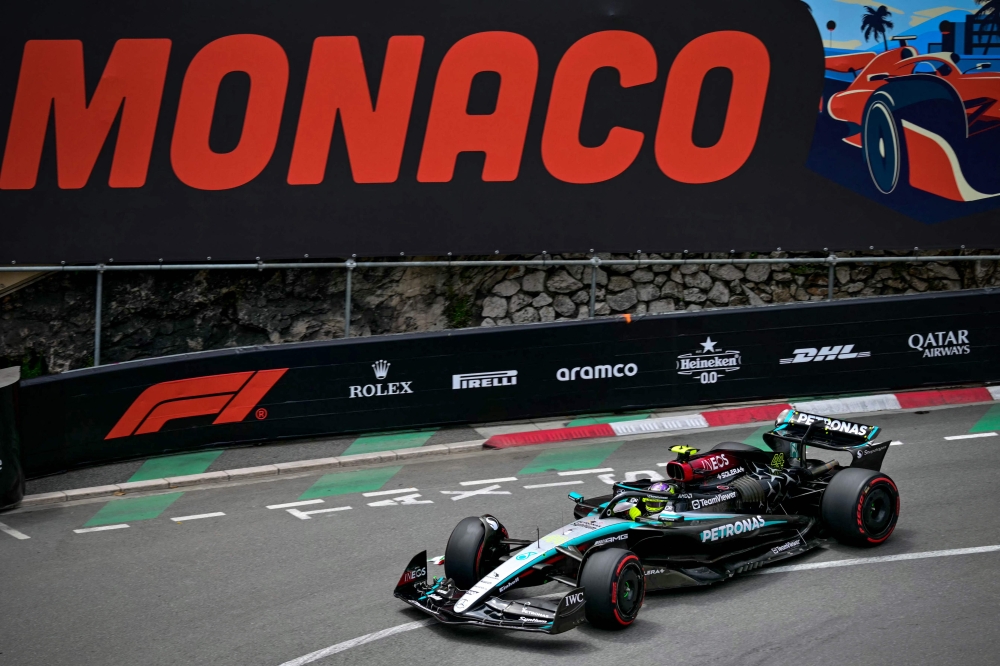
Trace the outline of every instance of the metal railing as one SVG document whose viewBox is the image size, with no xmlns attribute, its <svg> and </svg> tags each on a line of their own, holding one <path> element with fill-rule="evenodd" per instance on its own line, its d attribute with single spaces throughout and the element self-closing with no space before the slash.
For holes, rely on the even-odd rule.
<svg viewBox="0 0 1000 666">
<path fill-rule="evenodd" d="M 255 262 L 172 264 L 168 263 L 144 264 L 46 265 L 0 266 L 0 272 L 96 272 L 94 356 L 94 366 L 100 366 L 103 287 L 104 272 L 155 271 L 248 270 L 315 269 L 346 269 L 344 338 L 350 338 L 352 275 L 354 270 L 365 268 L 403 268 L 522 267 L 589 266 L 594 268 L 591 273 L 589 316 L 595 318 L 597 283 L 597 268 L 603 266 L 633 266 L 637 268 L 650 266 L 786 264 L 791 265 L 828 264 L 827 301 L 832 301 L 835 287 L 835 268 L 841 264 L 913 263 L 941 263 L 979 261 L 1000 261 L 1000 255 L 863 256 L 842 257 L 832 254 L 825 257 L 807 258 L 795 257 L 658 259 L 642 258 L 643 253 L 637 253 L 637 259 L 603 259 L 595 255 L 588 259 L 472 260 L 383 261 L 358 261 L 351 259 L 340 262 L 266 262 L 259 259 Z"/>
</svg>

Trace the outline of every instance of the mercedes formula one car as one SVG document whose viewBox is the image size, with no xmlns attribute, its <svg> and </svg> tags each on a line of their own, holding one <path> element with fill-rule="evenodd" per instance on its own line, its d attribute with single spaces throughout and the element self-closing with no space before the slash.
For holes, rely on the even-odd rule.
<svg viewBox="0 0 1000 666">
<path fill-rule="evenodd" d="M 396 597 L 447 624 L 470 624 L 554 634 L 566 631 L 586 620 L 599 628 L 625 628 L 635 621 L 647 592 L 683 587 L 709 585 L 816 548 L 831 536 L 852 545 L 882 544 L 893 532 L 899 513 L 899 496 L 895 482 L 879 470 L 891 442 L 874 442 L 881 428 L 788 410 L 779 415 L 775 428 L 764 436 L 769 452 L 743 443 L 723 442 L 704 452 L 680 445 L 671 449 L 678 457 L 665 465 L 669 481 L 644 480 L 614 483 L 612 494 L 589 499 L 572 492 L 576 521 L 535 540 L 512 539 L 503 524 L 492 515 L 464 518 L 451 533 L 444 555 L 445 576 L 429 580 L 426 550 L 409 562 L 394 591 Z M 851 453 L 850 466 L 808 458 L 807 447 Z M 527 597 L 519 589 L 554 582 L 570 588 L 565 594 Z"/>
</svg>

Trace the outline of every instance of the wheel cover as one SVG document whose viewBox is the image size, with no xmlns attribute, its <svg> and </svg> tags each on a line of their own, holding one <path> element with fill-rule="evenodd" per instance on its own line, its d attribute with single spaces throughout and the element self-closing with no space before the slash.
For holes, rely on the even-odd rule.
<svg viewBox="0 0 1000 666">
<path fill-rule="evenodd" d="M 895 499 L 886 486 L 876 486 L 868 494 L 864 501 L 862 508 L 862 520 L 866 532 L 873 537 L 877 538 L 881 536 L 891 527 L 895 509 Z"/>
<path fill-rule="evenodd" d="M 893 113 L 883 101 L 877 101 L 869 107 L 865 118 L 864 133 L 864 151 L 872 181 L 880 192 L 888 195 L 896 188 L 899 179 L 901 160 L 899 137 Z"/>
<path fill-rule="evenodd" d="M 638 611 L 642 601 L 644 581 L 642 573 L 635 564 L 630 564 L 624 568 L 619 575 L 617 583 L 616 604 L 619 614 L 626 618 L 634 616 Z"/>
</svg>

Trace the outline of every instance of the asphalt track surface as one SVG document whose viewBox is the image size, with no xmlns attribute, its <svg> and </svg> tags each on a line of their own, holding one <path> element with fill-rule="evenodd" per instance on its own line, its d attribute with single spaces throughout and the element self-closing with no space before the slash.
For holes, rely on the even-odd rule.
<svg viewBox="0 0 1000 666">
<path fill-rule="evenodd" d="M 993 664 L 1000 644 L 996 623 L 1000 606 L 1000 551 L 746 576 L 709 588 L 650 595 L 635 625 L 623 632 L 601 632 L 585 624 L 566 634 L 550 636 L 428 624 L 371 640 L 362 637 L 425 619 L 390 594 L 407 560 L 421 550 L 440 556 L 451 529 L 462 517 L 492 512 L 518 537 L 533 537 L 573 520 L 568 490 L 595 496 L 610 488 L 596 471 L 570 475 L 544 470 L 546 458 L 565 473 L 567 455 L 623 478 L 626 472 L 664 471 L 655 464 L 673 458 L 666 450 L 677 443 L 703 449 L 720 440 L 747 440 L 757 428 L 739 427 L 603 443 L 520 448 L 414 463 L 387 470 L 377 492 L 415 490 L 364 497 L 359 491 L 321 496 L 322 502 L 290 508 L 299 511 L 352 507 L 302 518 L 272 505 L 297 502 L 315 490 L 319 476 L 285 477 L 182 493 L 157 518 L 128 521 L 128 528 L 78 533 L 109 501 L 100 500 L 4 513 L 0 522 L 29 540 L 0 532 L 0 664 L 19 666 L 69 664 L 191 664 L 279 666 L 329 646 L 338 646 L 315 664 L 450 664 L 544 662 L 577 666 L 612 663 L 663 664 Z M 892 539 L 875 550 L 836 545 L 784 562 L 791 565 L 1000 545 L 1000 514 L 995 489 L 1000 463 L 1000 436 L 945 440 L 972 431 L 994 407 L 977 405 L 918 413 L 905 412 L 854 418 L 883 426 L 886 437 L 905 443 L 889 450 L 883 469 L 897 481 L 902 497 L 902 515 Z M 464 485 L 460 482 L 517 477 L 517 481 Z M 523 486 L 572 482 L 579 484 L 527 489 Z M 393 499 L 408 496 L 421 504 L 401 504 Z M 170 518 L 222 514 L 177 522 Z"/>
</svg>

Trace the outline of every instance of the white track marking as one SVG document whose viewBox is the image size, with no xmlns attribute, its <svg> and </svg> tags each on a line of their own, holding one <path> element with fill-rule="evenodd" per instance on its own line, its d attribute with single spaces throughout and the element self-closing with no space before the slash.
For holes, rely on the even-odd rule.
<svg viewBox="0 0 1000 666">
<path fill-rule="evenodd" d="M 894 555 L 810 563 L 804 564 L 767 568 L 752 572 L 750 575 L 761 575 L 839 567 L 922 559 L 996 552 L 1000 551 L 1000 545 L 910 553 Z"/>
<path fill-rule="evenodd" d="M 406 495 L 392 498 L 375 502 L 368 503 L 368 506 L 377 507 L 426 504 L 434 503 L 432 500 L 418 500 L 418 498 L 422 496 L 418 493 Z"/>
<path fill-rule="evenodd" d="M 524 488 L 527 489 L 533 489 L 575 485 L 583 484 L 583 480 L 573 480 L 575 481 L 570 481 L 550 483 L 541 484 L 525 485 Z"/>
<path fill-rule="evenodd" d="M 435 622 L 432 618 L 399 625 L 351 639 L 283 663 L 281 666 L 303 666 L 340 652 L 398 634 L 425 627 Z"/>
<path fill-rule="evenodd" d="M 310 519 L 313 515 L 329 513 L 350 510 L 353 508 L 349 506 L 338 507 L 307 511 L 303 511 L 296 509 L 287 509 L 288 513 L 302 520 Z"/>
<path fill-rule="evenodd" d="M 468 486 L 492 484 L 497 483 L 517 481 L 517 477 L 506 477 L 500 478 L 482 480 L 472 481 L 466 481 L 460 482 L 460 486 Z"/>
<path fill-rule="evenodd" d="M 597 469 L 574 470 L 558 472 L 558 476 L 568 476 L 590 474 L 595 474 L 613 472 L 614 468 L 595 468 Z"/>
<path fill-rule="evenodd" d="M 226 514 L 222 512 L 213 512 L 215 513 L 210 513 L 179 517 L 171 518 L 172 521 L 178 522 L 196 520 L 217 517 L 225 516 Z"/>
<path fill-rule="evenodd" d="M 77 529 L 73 531 L 78 534 L 111 530 L 124 529 L 130 526 L 127 524 L 116 524 L 112 525 L 108 525 L 89 528 Z"/>
<path fill-rule="evenodd" d="M 743 575 L 760 575 L 817 569 L 930 558 L 996 552 L 1000 552 L 1000 545 L 986 546 L 936 551 L 932 551 L 886 556 L 832 561 L 761 569 Z M 399 625 L 339 643 L 281 664 L 280 666 L 302 666 L 334 654 L 401 633 L 424 627 L 434 623 L 432 618 Z M 550 596 L 563 596 L 561 595 L 545 595 Z"/>
<path fill-rule="evenodd" d="M 501 487 L 498 483 L 493 485 L 473 490 L 463 491 L 439 491 L 443 494 L 452 495 L 451 500 L 455 501 L 478 495 L 510 495 L 510 491 L 502 491 L 498 489 Z"/>
<path fill-rule="evenodd" d="M 944 437 L 945 440 L 949 441 L 971 439 L 997 436 L 999 434 L 996 432 L 986 432 L 982 433 L 979 433 L 955 436 Z"/>
<path fill-rule="evenodd" d="M 363 493 L 361 494 L 365 497 L 370 497 L 391 495 L 396 494 L 411 493 L 418 492 L 418 488 L 403 488 L 405 489 L 388 490 L 382 491 L 378 491 Z"/>
<path fill-rule="evenodd" d="M 301 501 L 267 506 L 266 508 L 271 510 L 280 509 L 285 509 L 302 506 L 318 504 L 324 503 L 324 500 L 320 499 L 312 499 L 314 500 Z"/>
<path fill-rule="evenodd" d="M 991 395 L 994 400 L 1000 400 L 1000 386 L 991 386 L 986 388 Z"/>
<path fill-rule="evenodd" d="M 895 446 L 902 445 L 905 443 L 901 441 L 891 441 L 890 444 L 891 446 Z"/>
<path fill-rule="evenodd" d="M 0 523 L 0 531 L 9 535 L 16 539 L 22 540 L 26 540 L 30 538 L 30 537 L 19 531 L 3 523 Z"/>
</svg>

